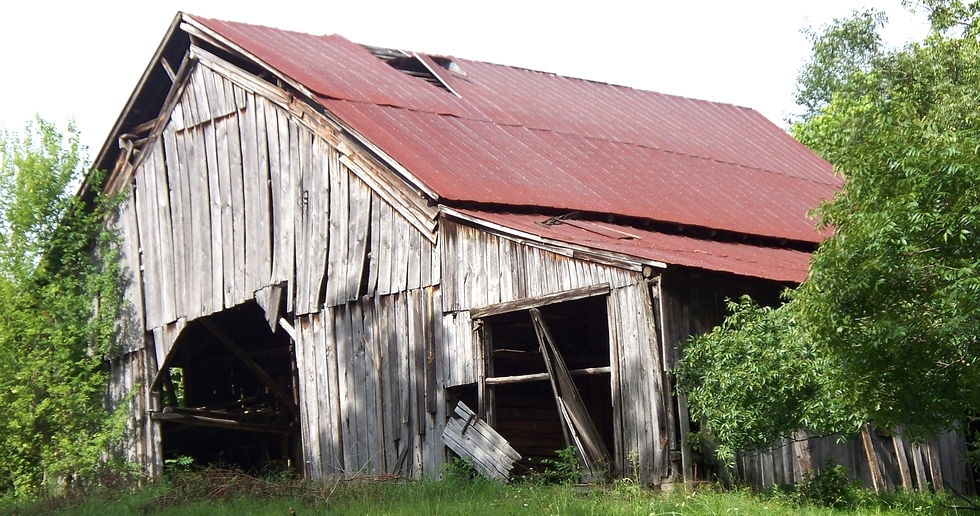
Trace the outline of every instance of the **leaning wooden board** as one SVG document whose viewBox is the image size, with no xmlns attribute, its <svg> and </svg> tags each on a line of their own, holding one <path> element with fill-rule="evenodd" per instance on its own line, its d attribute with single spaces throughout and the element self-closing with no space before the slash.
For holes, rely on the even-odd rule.
<svg viewBox="0 0 980 516">
<path fill-rule="evenodd" d="M 512 448 L 507 441 L 485 422 L 477 417 L 475 413 L 460 400 L 455 409 L 455 413 L 459 418 L 450 418 L 442 435 L 443 442 L 459 456 L 471 459 L 476 470 L 488 478 L 496 480 L 508 480 L 514 463 L 521 459 L 521 455 Z"/>
</svg>

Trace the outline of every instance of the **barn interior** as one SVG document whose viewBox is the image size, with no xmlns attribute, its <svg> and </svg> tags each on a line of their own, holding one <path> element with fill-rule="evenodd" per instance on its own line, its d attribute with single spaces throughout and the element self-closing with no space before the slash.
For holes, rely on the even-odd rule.
<svg viewBox="0 0 980 516">
<path fill-rule="evenodd" d="M 556 459 L 556 452 L 568 446 L 551 378 L 529 310 L 515 311 L 483 319 L 486 348 L 490 350 L 487 363 L 487 418 L 495 428 L 523 457 L 521 465 L 530 470 L 541 471 L 541 459 Z M 571 376 L 601 442 L 610 456 L 614 449 L 612 397 L 610 370 L 609 333 L 605 296 L 598 296 L 539 307 L 540 313 Z"/>
<path fill-rule="evenodd" d="M 276 471 L 293 468 L 300 449 L 294 353 L 290 338 L 284 331 L 272 332 L 260 308 L 254 301 L 188 324 L 176 342 L 159 382 L 163 409 L 152 416 L 161 422 L 162 444 L 165 460 L 191 456 L 195 464 L 232 466 L 249 471 Z"/>
</svg>

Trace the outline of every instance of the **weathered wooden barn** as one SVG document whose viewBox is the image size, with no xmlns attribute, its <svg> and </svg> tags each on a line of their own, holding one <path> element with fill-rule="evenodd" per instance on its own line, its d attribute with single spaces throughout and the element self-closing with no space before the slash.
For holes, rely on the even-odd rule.
<svg viewBox="0 0 980 516">
<path fill-rule="evenodd" d="M 830 166 L 752 109 L 673 96 L 469 60 L 358 45 L 338 36 L 315 36 L 178 14 L 97 157 L 96 166 L 110 171 L 105 190 L 127 194 L 115 220 L 127 282 L 120 355 L 111 358 L 110 404 L 131 414 L 123 451 L 150 474 L 159 474 L 165 459 L 182 455 L 251 467 L 275 464 L 296 468 L 310 477 L 437 474 L 450 453 L 442 439 L 458 401 L 470 407 L 519 453 L 518 470 L 572 443 L 593 443 L 595 463 L 653 485 L 709 475 L 685 441 L 691 428 L 684 399 L 672 394 L 670 371 L 679 341 L 721 322 L 724 298 L 748 293 L 773 302 L 781 289 L 805 278 L 809 255 L 822 238 L 805 214 L 840 185 Z M 805 441 L 740 460 L 741 474 L 762 484 L 795 479 L 837 444 Z M 966 484 L 964 468 L 896 443 L 894 484 L 948 480 Z M 894 441 L 876 436 L 880 456 Z"/>
</svg>

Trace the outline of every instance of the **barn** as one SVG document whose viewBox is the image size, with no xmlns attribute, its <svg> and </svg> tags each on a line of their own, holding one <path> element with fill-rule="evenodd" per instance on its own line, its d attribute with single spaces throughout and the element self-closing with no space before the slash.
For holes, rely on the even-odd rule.
<svg viewBox="0 0 980 516">
<path fill-rule="evenodd" d="M 250 468 L 287 467 L 316 480 L 357 475 L 435 476 L 453 453 L 469 455 L 486 473 L 503 477 L 531 469 L 573 444 L 587 467 L 655 486 L 719 473 L 691 450 L 685 399 L 672 393 L 670 372 L 680 342 L 722 321 L 724 299 L 748 293 L 767 303 L 806 276 L 809 256 L 823 237 L 805 214 L 841 185 L 830 166 L 754 110 L 458 58 L 354 44 L 340 36 L 317 36 L 179 14 L 169 28 L 94 163 L 109 173 L 103 190 L 124 195 L 112 223 L 119 232 L 127 303 L 120 324 L 121 351 L 106 362 L 112 376 L 107 402 L 130 415 L 121 452 L 151 475 L 160 475 L 165 460 L 181 456 Z M 847 444 L 828 438 L 798 439 L 738 460 L 738 473 L 758 485 L 795 481 L 831 457 L 874 486 L 967 484 L 967 472 L 956 460 L 964 441 L 956 436 L 917 446 L 869 431 Z"/>
</svg>

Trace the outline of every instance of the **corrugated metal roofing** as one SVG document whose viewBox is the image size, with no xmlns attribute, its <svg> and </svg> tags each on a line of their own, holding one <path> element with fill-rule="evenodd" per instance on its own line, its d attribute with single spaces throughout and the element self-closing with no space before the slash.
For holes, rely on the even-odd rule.
<svg viewBox="0 0 980 516">
<path fill-rule="evenodd" d="M 607 213 L 799 241 L 818 242 L 823 239 L 805 213 L 833 195 L 840 182 L 826 163 L 754 110 L 452 57 L 467 76 L 439 71 L 460 97 L 421 79 L 403 74 L 363 48 L 337 35 L 316 36 L 271 28 L 193 17 L 197 21 L 316 94 L 318 102 L 405 167 L 445 201 L 465 201 Z"/>
<path fill-rule="evenodd" d="M 564 220 L 552 225 L 542 224 L 550 218 L 542 215 L 535 215 L 480 211 L 459 209 L 461 214 L 547 239 L 654 261 L 777 281 L 798 283 L 804 279 L 808 271 L 809 253 L 786 248 L 776 248 L 700 239 L 618 226 L 601 222 L 580 220 Z"/>
</svg>

